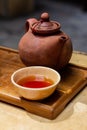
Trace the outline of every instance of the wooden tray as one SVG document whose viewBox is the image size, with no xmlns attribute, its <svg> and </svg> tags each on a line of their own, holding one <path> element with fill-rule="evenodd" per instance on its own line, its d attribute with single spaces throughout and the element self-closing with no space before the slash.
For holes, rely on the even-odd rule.
<svg viewBox="0 0 87 130">
<path fill-rule="evenodd" d="M 57 117 L 60 112 L 62 112 L 62 111 L 70 100 L 82 89 L 84 88 L 87 83 L 87 69 L 85 68 L 86 69 L 70 64 L 67 65 L 66 69 L 60 73 L 62 78 L 62 79 L 59 85 L 58 86 L 57 90 L 48 98 L 40 101 L 30 101 L 23 98 L 20 98 L 18 94 L 15 91 L 14 87 L 11 82 L 10 79 L 12 73 L 16 70 L 20 68 L 25 66 L 21 61 L 19 57 L 18 51 L 12 49 L 0 47 L 0 100 L 6 102 L 23 108 L 28 111 L 32 113 L 49 119 L 53 119 Z"/>
</svg>

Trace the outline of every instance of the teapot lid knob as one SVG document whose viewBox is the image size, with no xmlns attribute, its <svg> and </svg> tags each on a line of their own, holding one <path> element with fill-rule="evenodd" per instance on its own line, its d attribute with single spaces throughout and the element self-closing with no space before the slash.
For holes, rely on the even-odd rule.
<svg viewBox="0 0 87 130">
<path fill-rule="evenodd" d="M 41 19 L 44 21 L 49 21 L 49 14 L 47 13 L 42 13 L 41 15 Z"/>
<path fill-rule="evenodd" d="M 50 21 L 49 18 L 49 14 L 45 12 L 46 13 L 42 13 L 41 15 L 41 19 L 37 22 L 34 23 L 31 28 L 33 33 L 41 35 L 51 35 L 57 32 L 58 30 L 59 32 L 60 27 L 60 23 L 54 21 Z"/>
</svg>

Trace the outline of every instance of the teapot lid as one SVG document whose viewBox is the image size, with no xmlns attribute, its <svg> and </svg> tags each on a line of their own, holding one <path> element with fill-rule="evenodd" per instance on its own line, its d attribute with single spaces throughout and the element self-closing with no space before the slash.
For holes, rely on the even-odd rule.
<svg viewBox="0 0 87 130">
<path fill-rule="evenodd" d="M 50 21 L 49 18 L 49 14 L 47 13 L 43 13 L 41 15 L 41 19 L 37 22 L 35 22 L 34 25 L 33 23 L 31 28 L 33 33 L 42 35 L 53 34 L 57 32 L 58 30 L 59 32 L 60 27 L 60 23 L 54 21 Z"/>
</svg>

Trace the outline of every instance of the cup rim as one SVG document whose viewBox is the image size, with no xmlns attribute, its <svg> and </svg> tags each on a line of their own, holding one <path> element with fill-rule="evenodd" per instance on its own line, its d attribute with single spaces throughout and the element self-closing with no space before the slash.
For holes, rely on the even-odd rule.
<svg viewBox="0 0 87 130">
<path fill-rule="evenodd" d="M 27 66 L 29 67 L 24 67 L 19 69 L 14 72 L 13 73 L 11 76 L 11 81 L 16 87 L 21 88 L 27 90 L 34 90 L 35 91 L 40 90 L 44 90 L 54 87 L 60 82 L 61 78 L 61 77 L 58 71 L 55 70 L 49 67 L 41 66 Z M 24 87 L 18 84 L 14 81 L 14 77 L 16 73 L 18 73 L 23 70 L 25 69 L 29 69 L 27 68 L 36 68 L 41 69 L 39 68 L 49 69 L 57 74 L 58 78 L 58 80 L 54 83 L 53 84 L 46 87 L 40 88 L 34 88 Z"/>
</svg>

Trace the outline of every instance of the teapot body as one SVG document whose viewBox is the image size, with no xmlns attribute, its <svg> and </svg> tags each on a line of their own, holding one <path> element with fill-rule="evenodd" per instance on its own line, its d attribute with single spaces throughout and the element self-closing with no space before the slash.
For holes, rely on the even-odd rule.
<svg viewBox="0 0 87 130">
<path fill-rule="evenodd" d="M 26 32 L 22 38 L 20 39 L 19 46 L 19 54 L 21 59 L 26 66 L 31 66 L 35 65 L 36 67 L 36 65 L 41 66 L 46 66 L 59 70 L 63 68 L 63 67 L 67 65 L 71 57 L 72 53 L 72 44 L 71 40 L 68 35 L 64 33 L 64 32 L 60 30 L 56 32 L 56 33 L 52 35 L 53 34 L 49 35 L 40 35 L 33 33 L 31 29 L 31 25 L 35 22 L 37 22 L 37 20 L 35 19 L 28 19 L 26 23 Z"/>
</svg>

